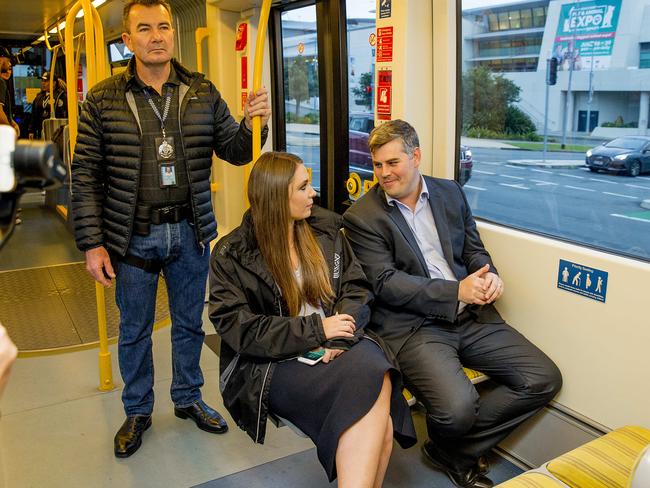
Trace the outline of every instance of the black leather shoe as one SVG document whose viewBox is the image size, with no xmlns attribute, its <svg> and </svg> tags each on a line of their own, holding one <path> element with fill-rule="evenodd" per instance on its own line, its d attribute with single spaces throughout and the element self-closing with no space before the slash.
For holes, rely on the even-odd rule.
<svg viewBox="0 0 650 488">
<path fill-rule="evenodd" d="M 176 416 L 183 419 L 190 418 L 194 421 L 199 429 L 212 433 L 221 434 L 227 432 L 228 427 L 226 422 L 219 413 L 200 400 L 187 407 L 175 407 L 174 412 Z"/>
<path fill-rule="evenodd" d="M 117 458 L 127 458 L 137 451 L 141 445 L 143 433 L 152 425 L 151 416 L 129 416 L 122 425 L 115 436 L 114 441 L 114 453 Z"/>
<path fill-rule="evenodd" d="M 465 471 L 459 471 L 451 467 L 444 464 L 441 460 L 436 457 L 435 448 L 430 440 L 426 440 L 422 447 L 422 451 L 426 459 L 432 464 L 434 468 L 445 473 L 455 486 L 462 488 L 491 488 L 495 485 L 489 478 L 479 473 L 477 466 L 473 467 Z"/>
</svg>

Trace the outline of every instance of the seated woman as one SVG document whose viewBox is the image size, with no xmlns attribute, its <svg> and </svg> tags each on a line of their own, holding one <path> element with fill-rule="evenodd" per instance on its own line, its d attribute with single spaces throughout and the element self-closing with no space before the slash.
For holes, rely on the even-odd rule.
<svg viewBox="0 0 650 488">
<path fill-rule="evenodd" d="M 309 182 L 308 173 L 300 158 L 290 153 L 264 153 L 256 163 L 250 177 L 248 193 L 251 207 L 244 217 L 241 225 L 218 243 L 211 257 L 209 315 L 222 339 L 220 361 L 220 386 L 225 405 L 239 426 L 257 442 L 263 443 L 268 413 L 272 413 L 293 423 L 312 439 L 316 446 L 319 459 L 331 481 L 338 476 L 340 487 L 378 487 L 382 484 L 392 448 L 393 434 L 403 448 L 415 444 L 415 434 L 409 410 L 401 392 L 401 376 L 375 340 L 365 335 L 363 329 L 369 319 L 372 296 L 369 285 L 341 229 L 341 219 L 338 215 L 313 205 L 314 191 Z M 323 361 L 311 366 L 297 360 L 297 356 L 322 347 L 325 351 Z"/>
</svg>

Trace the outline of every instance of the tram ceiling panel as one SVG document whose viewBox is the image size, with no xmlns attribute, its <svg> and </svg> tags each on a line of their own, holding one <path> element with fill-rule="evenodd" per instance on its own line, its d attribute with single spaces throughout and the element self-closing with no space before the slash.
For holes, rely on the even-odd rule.
<svg viewBox="0 0 650 488">
<path fill-rule="evenodd" d="M 44 29 L 52 24 L 59 19 L 63 19 L 69 8 L 74 4 L 76 0 L 22 0 L 19 4 L 15 2 L 11 8 L 3 8 L 0 18 L 0 38 L 30 41 L 43 34 Z"/>
</svg>

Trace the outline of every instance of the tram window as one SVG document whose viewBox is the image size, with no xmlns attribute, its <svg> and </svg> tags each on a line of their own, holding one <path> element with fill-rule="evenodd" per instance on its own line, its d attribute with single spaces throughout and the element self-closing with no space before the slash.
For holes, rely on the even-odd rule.
<svg viewBox="0 0 650 488">
<path fill-rule="evenodd" d="M 311 169 L 312 185 L 316 191 L 320 191 L 321 182 L 320 145 L 320 116 L 316 8 L 315 4 L 285 11 L 281 15 L 281 25 L 284 96 L 284 110 L 286 129 L 286 151 L 296 154 L 302 158 L 307 168 Z"/>
<path fill-rule="evenodd" d="M 374 128 L 374 106 L 375 92 L 374 88 L 375 70 L 375 48 L 371 41 L 371 36 L 375 31 L 376 23 L 375 14 L 376 4 L 375 0 L 346 0 L 348 55 L 349 145 L 349 172 L 358 174 L 361 180 L 373 180 L 373 172 L 370 154 L 367 145 L 369 132 Z"/>
<path fill-rule="evenodd" d="M 642 17 L 650 1 L 629 2 L 618 0 L 521 0 L 517 5 L 501 0 L 458 0 L 461 6 L 459 58 L 460 74 L 460 144 L 471 151 L 471 173 L 460 167 L 468 162 L 467 151 L 461 150 L 458 173 L 475 215 L 483 219 L 644 260 L 650 260 L 650 152 L 644 149 L 650 141 L 650 88 L 650 80 L 649 59 L 646 36 L 640 24 L 631 24 L 621 19 Z M 546 102 L 546 64 L 550 54 L 559 60 L 557 84 L 548 87 L 548 111 Z M 514 29 L 530 29 L 522 34 L 512 33 Z M 602 145 L 616 139 L 615 147 Z M 544 151 L 544 125 L 548 142 Z"/>
</svg>

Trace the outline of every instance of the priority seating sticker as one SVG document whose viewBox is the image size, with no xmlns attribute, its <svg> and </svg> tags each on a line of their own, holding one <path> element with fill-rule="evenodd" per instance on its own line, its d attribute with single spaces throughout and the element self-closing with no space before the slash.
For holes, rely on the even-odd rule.
<svg viewBox="0 0 650 488">
<path fill-rule="evenodd" d="M 560 259 L 559 264 L 557 283 L 557 288 L 567 291 L 604 303 L 606 299 L 608 272 L 600 270 L 587 266 Z"/>
</svg>

